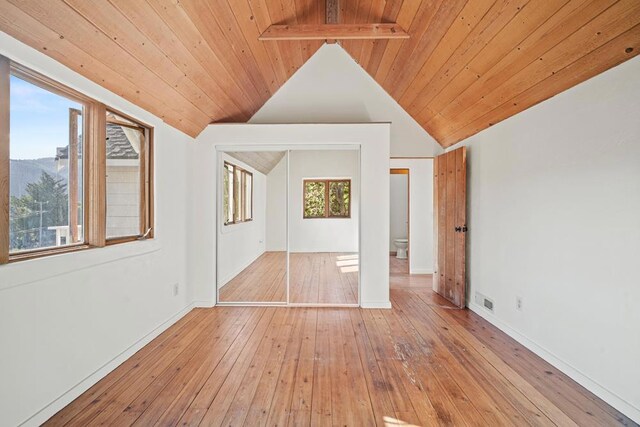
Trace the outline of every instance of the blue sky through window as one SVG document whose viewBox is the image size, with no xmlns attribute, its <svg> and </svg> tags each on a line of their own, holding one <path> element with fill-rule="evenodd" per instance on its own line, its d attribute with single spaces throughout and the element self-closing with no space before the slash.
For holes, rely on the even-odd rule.
<svg viewBox="0 0 640 427">
<path fill-rule="evenodd" d="M 78 103 L 43 89 L 12 75 L 10 82 L 10 159 L 35 159 L 56 156 L 56 147 L 67 147 L 69 140 L 69 108 L 76 108 L 82 110 L 82 105 Z"/>
</svg>

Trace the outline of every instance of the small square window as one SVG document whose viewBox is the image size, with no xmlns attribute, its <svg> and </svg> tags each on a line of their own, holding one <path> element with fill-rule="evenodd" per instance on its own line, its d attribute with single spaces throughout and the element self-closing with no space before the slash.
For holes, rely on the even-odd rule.
<svg viewBox="0 0 640 427">
<path fill-rule="evenodd" d="M 335 180 L 327 179 L 325 180 L 305 180 L 303 186 L 304 207 L 303 212 L 303 218 L 307 219 L 316 218 L 350 218 L 351 180 Z"/>
</svg>

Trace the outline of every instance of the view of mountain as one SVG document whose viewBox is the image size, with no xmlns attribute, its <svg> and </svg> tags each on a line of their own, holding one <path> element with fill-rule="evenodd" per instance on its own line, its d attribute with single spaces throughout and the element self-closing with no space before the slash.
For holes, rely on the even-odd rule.
<svg viewBox="0 0 640 427">
<path fill-rule="evenodd" d="M 59 171 L 54 157 L 49 158 L 19 160 L 11 159 L 10 162 L 11 177 L 10 182 L 10 196 L 21 197 L 25 194 L 27 184 L 31 182 L 37 182 L 40 178 L 43 171 L 57 179 L 62 179 L 65 185 L 68 179 L 65 167 Z"/>
</svg>

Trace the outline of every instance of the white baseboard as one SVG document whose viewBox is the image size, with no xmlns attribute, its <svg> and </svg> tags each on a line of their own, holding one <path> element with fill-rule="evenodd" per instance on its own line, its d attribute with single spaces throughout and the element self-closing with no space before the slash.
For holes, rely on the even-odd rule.
<svg viewBox="0 0 640 427">
<path fill-rule="evenodd" d="M 433 274 L 433 269 L 431 268 L 413 268 L 415 269 L 410 269 L 410 274 Z"/>
<path fill-rule="evenodd" d="M 640 424 L 640 409 L 607 389 L 568 363 L 509 326 L 494 315 L 481 306 L 473 302 L 468 302 L 468 308 L 501 330 L 531 351 L 564 373 L 578 383 L 607 403 L 636 422 Z"/>
<path fill-rule="evenodd" d="M 392 306 L 390 301 L 362 301 L 361 306 L 362 308 L 369 309 L 390 309 L 393 307 Z"/>
<path fill-rule="evenodd" d="M 187 314 L 194 308 L 194 303 L 191 303 L 176 314 L 172 316 L 110 361 L 105 364 L 58 398 L 21 423 L 20 426 L 39 426 L 90 388 L 138 351 Z"/>
<path fill-rule="evenodd" d="M 194 301 L 193 304 L 194 308 L 211 308 L 216 306 L 215 298 L 212 300 L 202 300 Z"/>
</svg>

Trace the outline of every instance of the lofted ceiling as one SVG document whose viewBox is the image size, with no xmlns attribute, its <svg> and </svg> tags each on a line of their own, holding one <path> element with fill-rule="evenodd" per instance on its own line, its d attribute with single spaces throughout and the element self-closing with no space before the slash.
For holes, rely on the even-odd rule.
<svg viewBox="0 0 640 427">
<path fill-rule="evenodd" d="M 396 22 L 411 35 L 405 40 L 343 40 L 340 45 L 445 148 L 457 142 L 639 54 L 640 50 L 640 0 L 341 0 L 340 23 Z M 325 0 L 0 0 L 0 30 L 34 47 L 90 79 L 162 118 L 165 122 L 195 137 L 211 122 L 246 122 L 289 77 L 322 45 L 323 41 L 259 41 L 257 37 L 272 24 L 324 23 Z"/>
</svg>

